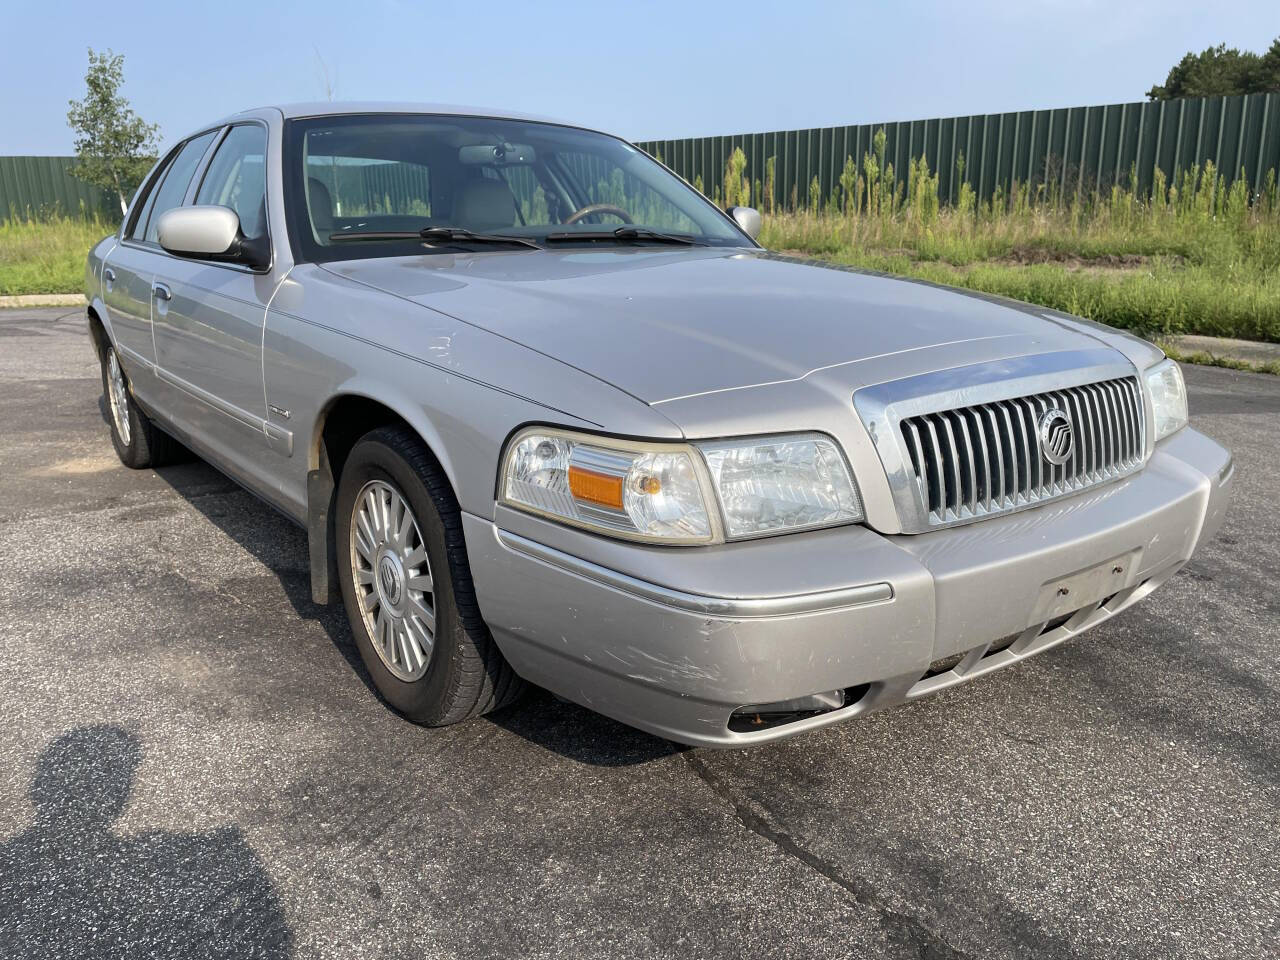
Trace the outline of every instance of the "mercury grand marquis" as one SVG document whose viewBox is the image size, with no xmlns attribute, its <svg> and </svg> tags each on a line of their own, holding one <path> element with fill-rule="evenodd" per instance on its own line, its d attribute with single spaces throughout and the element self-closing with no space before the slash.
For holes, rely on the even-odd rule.
<svg viewBox="0 0 1280 960">
<path fill-rule="evenodd" d="M 306 529 L 313 599 L 343 602 L 361 655 L 378 690 L 406 719 L 431 726 L 454 723 L 511 703 L 527 683 L 670 740 L 713 747 L 755 744 L 914 700 L 1039 654 L 1130 607 L 1164 584 L 1220 526 L 1232 481 L 1231 454 L 1190 427 L 1180 368 L 1150 342 L 1052 310 L 944 287 L 773 255 L 755 242 L 761 216 L 747 207 L 720 210 L 645 152 L 604 132 L 505 112 L 433 106 L 324 104 L 255 109 L 200 128 L 171 149 L 144 180 L 119 231 L 92 249 L 86 272 L 90 332 L 101 363 L 113 445 L 126 466 L 153 467 L 189 448 Z"/>
</svg>

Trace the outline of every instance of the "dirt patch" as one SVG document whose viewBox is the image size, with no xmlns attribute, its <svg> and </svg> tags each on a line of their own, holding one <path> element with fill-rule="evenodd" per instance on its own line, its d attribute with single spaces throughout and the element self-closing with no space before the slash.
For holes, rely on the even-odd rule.
<svg viewBox="0 0 1280 960">
<path fill-rule="evenodd" d="M 1068 272 L 1101 275 L 1119 275 L 1128 272 L 1151 269 L 1157 262 L 1180 267 L 1185 261 L 1183 257 L 1175 255 L 1156 257 L 1139 254 L 1109 254 L 1093 257 L 1083 257 L 1070 253 L 1033 247 L 1017 247 L 1004 256 L 958 265 L 942 260 L 922 260 L 917 257 L 916 252 L 905 248 L 886 248 L 873 251 L 878 255 L 891 258 L 902 257 L 912 264 L 926 264 L 965 273 L 975 268 L 986 266 L 1021 266 L 1050 265 L 1059 267 Z M 790 258 L 827 260 L 832 258 L 829 253 L 816 253 L 794 249 L 783 249 L 772 252 Z"/>
<path fill-rule="evenodd" d="M 8 295 L 0 296 L 0 308 L 23 308 L 49 306 L 77 306 L 84 305 L 86 301 L 84 295 L 79 293 L 69 294 L 40 294 Z"/>
<path fill-rule="evenodd" d="M 1071 272 L 1088 272 L 1095 273 L 1137 270 L 1149 268 L 1156 258 L 1140 254 L 1106 254 L 1095 257 L 1082 257 L 1065 252 L 1032 247 L 1018 247 L 1003 257 L 987 261 L 987 263 L 1023 266 L 1045 264 L 1060 266 Z M 1162 262 L 1181 265 L 1184 258 L 1177 256 L 1160 257 Z"/>
<path fill-rule="evenodd" d="M 103 455 L 92 455 L 58 461 L 31 472 L 27 475 L 45 477 L 68 476 L 76 476 L 99 473 L 111 470 L 118 469 L 119 464 L 115 456 Z"/>
</svg>

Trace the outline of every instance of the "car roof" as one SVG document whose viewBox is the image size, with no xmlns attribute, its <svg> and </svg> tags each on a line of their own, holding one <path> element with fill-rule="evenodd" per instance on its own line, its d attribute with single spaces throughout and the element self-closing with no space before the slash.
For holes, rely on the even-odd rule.
<svg viewBox="0 0 1280 960">
<path fill-rule="evenodd" d="M 306 117 L 360 114 L 423 114 L 469 116 L 553 123 L 587 129 L 584 125 L 554 118 L 506 109 L 463 105 L 411 102 L 367 101 L 318 101 L 268 105 L 244 111 L 233 116 L 241 116 L 266 110 L 278 111 L 286 120 Z"/>
</svg>

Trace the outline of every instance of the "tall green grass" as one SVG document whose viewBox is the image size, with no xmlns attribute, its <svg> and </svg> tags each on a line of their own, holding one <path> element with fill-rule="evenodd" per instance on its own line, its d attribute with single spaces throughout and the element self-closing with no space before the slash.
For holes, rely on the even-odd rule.
<svg viewBox="0 0 1280 960">
<path fill-rule="evenodd" d="M 1274 222 L 1231 224 L 1215 221 L 1196 223 L 1172 216 L 1146 218 L 1139 224 L 1121 225 L 1103 216 L 1074 221 L 1070 214 L 1042 212 L 1024 217 L 1004 217 L 982 222 L 954 211 L 944 211 L 927 231 L 916 231 L 901 223 L 875 223 L 821 214 L 776 214 L 766 218 L 761 240 L 769 248 L 1016 298 L 1149 334 L 1195 333 L 1280 342 L 1280 227 Z"/>
<path fill-rule="evenodd" d="M 1149 188 L 1138 190 L 1136 174 L 1107 190 L 1062 189 L 1063 179 L 1014 186 L 982 200 L 964 183 L 954 206 L 941 203 L 937 175 L 922 158 L 911 162 L 904 176 L 885 161 L 883 137 L 859 162 L 850 157 L 829 196 L 813 181 L 804 195 L 793 189 L 789 210 L 775 209 L 774 162 L 753 174 L 740 150 L 731 157 L 716 202 L 759 205 L 765 215 L 761 240 L 768 248 L 1017 298 L 1152 335 L 1195 333 L 1280 342 L 1280 202 L 1274 170 L 1261 185 L 1250 185 L 1241 177 L 1230 183 L 1210 164 L 1180 172 L 1169 180 L 1158 170 Z M 113 223 L 95 216 L 0 221 L 0 294 L 75 292 L 82 287 L 85 254 L 96 241 L 116 228 Z"/>
<path fill-rule="evenodd" d="M 117 224 L 95 215 L 77 217 L 55 215 L 42 218 L 17 218 L 0 221 L 0 295 L 79 292 L 83 287 L 87 253 L 98 240 L 117 229 Z"/>
<path fill-rule="evenodd" d="M 912 162 L 903 179 L 884 160 L 882 137 L 876 137 L 876 151 L 867 153 L 860 164 L 849 158 L 832 195 L 824 197 L 814 181 L 806 203 L 785 211 L 770 210 L 769 168 L 764 189 L 752 191 L 766 212 L 761 242 L 769 248 L 1016 298 L 1153 335 L 1195 333 L 1280 342 L 1280 205 L 1274 169 L 1262 184 L 1252 188 L 1242 176 L 1230 183 L 1210 163 L 1182 172 L 1170 182 L 1158 169 L 1149 190 L 1118 184 L 1106 191 L 1062 190 L 1060 184 L 1018 184 L 983 201 L 963 182 L 955 206 L 941 205 L 937 177 L 923 158 Z M 744 159 L 735 153 L 725 173 L 738 198 L 750 179 Z"/>
</svg>

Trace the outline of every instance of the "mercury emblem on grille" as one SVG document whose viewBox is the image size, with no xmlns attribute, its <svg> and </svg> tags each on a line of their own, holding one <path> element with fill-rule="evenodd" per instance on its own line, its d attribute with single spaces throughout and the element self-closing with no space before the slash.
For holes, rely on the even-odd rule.
<svg viewBox="0 0 1280 960">
<path fill-rule="evenodd" d="M 1038 433 L 1042 455 L 1051 464 L 1062 465 L 1070 458 L 1074 444 L 1074 430 L 1071 422 L 1065 412 L 1057 408 L 1049 409 L 1040 419 Z"/>
</svg>

